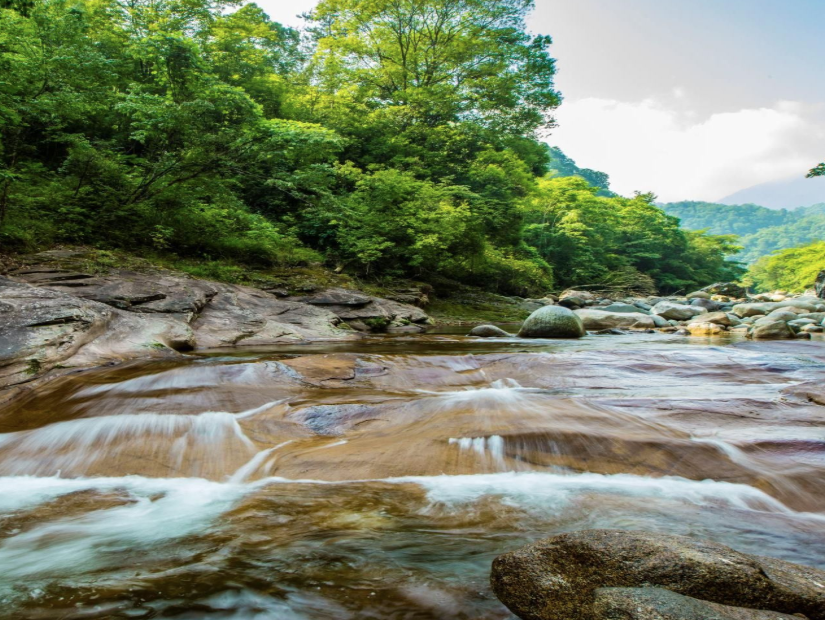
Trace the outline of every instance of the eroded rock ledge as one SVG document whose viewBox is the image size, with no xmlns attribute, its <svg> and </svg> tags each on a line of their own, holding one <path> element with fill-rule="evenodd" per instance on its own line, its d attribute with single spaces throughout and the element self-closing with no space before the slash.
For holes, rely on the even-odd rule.
<svg viewBox="0 0 825 620">
<path fill-rule="evenodd" d="M 500 556 L 493 563 L 491 581 L 494 592 L 505 605 L 523 620 L 776 620 L 790 618 L 825 619 L 825 571 L 798 565 L 772 558 L 743 554 L 721 544 L 684 537 L 653 533 L 606 530 L 589 530 L 557 536 Z"/>
<path fill-rule="evenodd" d="M 39 263 L 13 271 L 0 279 L 0 388 L 31 381 L 59 367 L 91 367 L 124 360 L 178 355 L 182 351 L 241 345 L 262 346 L 280 343 L 354 339 L 358 337 L 357 329 L 368 330 L 371 325 L 402 331 L 421 331 L 430 318 L 419 307 L 344 289 L 330 289 L 301 297 L 289 297 L 286 293 L 194 279 L 185 274 L 162 270 L 143 272 L 113 269 L 102 275 L 51 265 L 47 252 Z"/>
</svg>

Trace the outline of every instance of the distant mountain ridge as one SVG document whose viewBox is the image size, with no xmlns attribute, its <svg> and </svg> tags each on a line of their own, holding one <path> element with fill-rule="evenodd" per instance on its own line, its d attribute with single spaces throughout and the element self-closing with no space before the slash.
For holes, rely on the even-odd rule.
<svg viewBox="0 0 825 620">
<path fill-rule="evenodd" d="M 694 230 L 707 230 L 713 234 L 731 234 L 739 236 L 739 243 L 744 249 L 735 259 L 749 264 L 775 251 L 807 244 L 825 238 L 825 202 L 792 210 L 786 209 L 774 210 L 754 204 L 729 205 L 714 203 L 685 201 L 660 205 L 668 214 L 679 218 L 683 228 Z"/>
<path fill-rule="evenodd" d="M 719 200 L 717 204 L 730 205 L 745 205 L 750 204 L 759 205 L 771 209 L 786 209 L 793 210 L 802 207 L 825 203 L 825 177 L 806 179 L 803 174 L 791 178 L 760 184 L 736 192 Z"/>
</svg>

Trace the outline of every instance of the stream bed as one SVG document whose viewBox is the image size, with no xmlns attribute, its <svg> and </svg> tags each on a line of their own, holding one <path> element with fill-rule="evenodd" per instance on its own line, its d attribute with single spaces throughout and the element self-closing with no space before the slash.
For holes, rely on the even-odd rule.
<svg viewBox="0 0 825 620">
<path fill-rule="evenodd" d="M 707 340 L 660 334 L 589 336 L 579 341 L 476 340 L 448 331 L 423 335 L 369 337 L 357 342 L 220 350 L 175 361 L 142 362 L 72 373 L 19 398 L 0 411 L 0 618 L 85 620 L 90 618 L 499 620 L 515 618 L 494 597 L 487 581 L 494 556 L 556 533 L 592 528 L 647 530 L 713 539 L 743 551 L 825 568 L 825 341 L 756 343 L 743 340 Z"/>
</svg>

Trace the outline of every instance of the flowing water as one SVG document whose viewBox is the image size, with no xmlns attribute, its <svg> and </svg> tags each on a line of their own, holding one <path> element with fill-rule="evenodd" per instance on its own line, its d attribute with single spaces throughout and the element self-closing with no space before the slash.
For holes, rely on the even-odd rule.
<svg viewBox="0 0 825 620">
<path fill-rule="evenodd" d="M 70 374 L 0 408 L 0 617 L 34 619 L 100 618 L 497 620 L 514 617 L 493 597 L 487 581 L 492 558 L 527 542 L 562 532 L 595 527 L 650 530 L 709 538 L 743 550 L 825 568 L 825 342 L 756 343 L 689 339 L 666 335 L 592 336 L 576 342 L 500 340 L 480 341 L 446 333 L 420 336 L 370 337 L 361 342 L 225 351 L 174 362 L 142 363 Z"/>
</svg>

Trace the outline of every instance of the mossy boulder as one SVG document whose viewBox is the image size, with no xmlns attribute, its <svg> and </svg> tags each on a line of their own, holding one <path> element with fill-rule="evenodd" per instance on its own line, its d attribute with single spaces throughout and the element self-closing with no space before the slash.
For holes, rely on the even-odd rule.
<svg viewBox="0 0 825 620">
<path fill-rule="evenodd" d="M 572 310 L 559 306 L 546 306 L 532 313 L 524 322 L 518 336 L 524 338 L 574 339 L 583 337 L 586 333 L 581 319 Z"/>
</svg>

